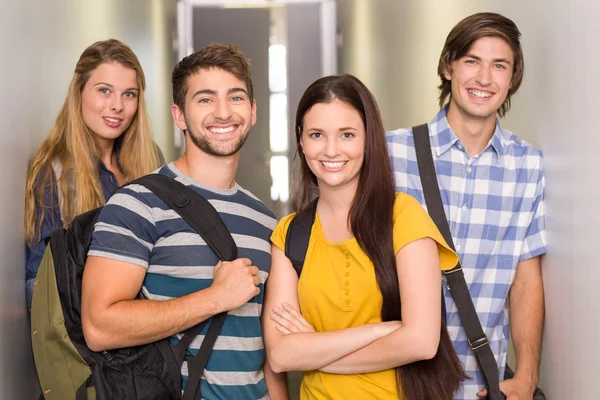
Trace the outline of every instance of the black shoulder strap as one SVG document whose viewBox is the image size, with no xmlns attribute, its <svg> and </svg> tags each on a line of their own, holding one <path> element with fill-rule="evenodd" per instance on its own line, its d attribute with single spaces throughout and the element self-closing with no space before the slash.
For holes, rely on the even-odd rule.
<svg viewBox="0 0 600 400">
<path fill-rule="evenodd" d="M 499 376 L 497 364 L 489 345 L 488 339 L 483 330 L 469 292 L 460 261 L 453 269 L 444 272 L 453 298 L 456 304 L 460 317 L 468 338 L 469 345 L 475 354 L 478 365 L 485 381 L 489 400 L 501 400 L 506 398 L 499 389 Z M 426 204 L 429 214 L 449 246 L 455 251 L 453 240 L 445 213 L 435 170 L 427 123 L 413 128 L 413 135 L 419 172 Z"/>
<path fill-rule="evenodd" d="M 315 219 L 317 203 L 318 198 L 310 203 L 305 209 L 292 218 L 286 233 L 285 248 L 285 254 L 291 262 L 299 277 L 301 273 L 307 252 L 313 223 Z"/>
<path fill-rule="evenodd" d="M 174 210 L 193 227 L 222 261 L 234 261 L 237 257 L 237 247 L 230 233 L 215 209 L 202 195 L 176 180 L 160 174 L 149 174 L 130 183 L 143 185 L 150 190 Z M 197 355 L 188 362 L 188 380 L 183 396 L 183 400 L 193 400 L 196 395 L 200 399 L 200 380 L 218 336 L 225 320 L 226 313 L 221 313 L 212 317 L 210 326 Z M 173 350 L 180 365 L 184 358 L 186 349 L 207 323 L 208 320 L 188 329 Z"/>
</svg>

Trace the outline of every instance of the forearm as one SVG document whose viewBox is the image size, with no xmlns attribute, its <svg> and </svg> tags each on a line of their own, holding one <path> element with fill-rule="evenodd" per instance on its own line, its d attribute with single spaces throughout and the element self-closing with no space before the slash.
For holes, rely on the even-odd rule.
<svg viewBox="0 0 600 400">
<path fill-rule="evenodd" d="M 284 335 L 274 332 L 272 336 L 278 335 L 268 343 L 267 350 L 270 364 L 274 371 L 278 372 L 289 371 L 307 371 L 319 369 L 373 342 L 390 332 L 383 324 L 368 324 L 342 330 L 329 332 L 315 332 L 307 333 L 303 332 Z"/>
<path fill-rule="evenodd" d="M 346 356 L 320 369 L 323 372 L 339 374 L 358 374 L 376 372 L 390 369 L 417 361 L 432 358 L 436 353 L 439 343 L 439 327 L 437 330 L 438 334 L 432 334 L 436 331 L 423 332 L 407 327 L 402 327 L 397 330 Z"/>
<path fill-rule="evenodd" d="M 222 311 L 217 292 L 211 287 L 179 298 L 166 301 L 143 300 L 139 299 L 118 301 L 100 312 L 90 311 L 88 316 L 82 314 L 85 338 L 91 348 L 96 351 L 146 344 L 181 332 L 217 314 Z"/>
<path fill-rule="evenodd" d="M 265 364 L 263 368 L 265 380 L 270 400 L 289 400 L 288 390 L 287 379 L 287 374 L 284 372 L 280 373 L 276 373 L 272 370 L 267 359 L 265 359 Z"/>
<path fill-rule="evenodd" d="M 537 385 L 539 360 L 540 356 L 544 315 L 544 294 L 541 273 L 526 280 L 515 281 L 512 286 L 509 297 L 509 311 L 512 340 L 514 345 L 516 362 L 515 377 L 528 380 L 533 386 Z M 539 260 L 537 268 L 539 272 Z"/>
</svg>

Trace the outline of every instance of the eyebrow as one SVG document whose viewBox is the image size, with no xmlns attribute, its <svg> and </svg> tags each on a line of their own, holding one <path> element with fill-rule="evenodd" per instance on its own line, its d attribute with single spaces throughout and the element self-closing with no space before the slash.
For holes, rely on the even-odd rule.
<svg viewBox="0 0 600 400">
<path fill-rule="evenodd" d="M 114 86 L 108 83 L 104 82 L 99 82 L 94 85 L 94 86 L 103 85 L 107 86 L 111 88 L 114 88 Z M 125 89 L 125 91 L 138 91 L 140 90 L 136 87 L 131 88 Z"/>
<path fill-rule="evenodd" d="M 504 58 L 497 58 L 492 61 L 495 63 L 505 63 L 511 65 L 511 62 L 508 60 Z M 466 56 L 467 58 L 471 58 L 476 60 L 481 61 L 481 57 L 477 56 L 473 54 L 467 54 Z"/>
<path fill-rule="evenodd" d="M 204 94 L 212 95 L 215 96 L 217 95 L 217 91 L 209 89 L 203 89 L 194 93 L 192 97 L 192 99 L 199 95 Z M 248 95 L 248 92 L 243 88 L 230 88 L 227 92 L 228 95 L 233 93 L 242 92 Z"/>
<path fill-rule="evenodd" d="M 339 132 L 344 131 L 351 130 L 355 131 L 359 130 L 353 127 L 342 127 L 338 129 Z M 313 131 L 324 132 L 324 129 L 319 128 L 315 127 L 310 127 L 305 129 L 307 131 Z"/>
</svg>

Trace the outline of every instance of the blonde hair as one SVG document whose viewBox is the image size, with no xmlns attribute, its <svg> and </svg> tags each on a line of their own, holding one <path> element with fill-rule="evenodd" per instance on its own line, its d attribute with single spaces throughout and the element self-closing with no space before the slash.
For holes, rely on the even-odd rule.
<svg viewBox="0 0 600 400">
<path fill-rule="evenodd" d="M 104 205 L 105 200 L 99 176 L 98 148 L 94 138 L 94 134 L 84 123 L 81 112 L 82 102 L 82 91 L 92 72 L 100 65 L 106 63 L 117 63 L 136 72 L 139 92 L 137 112 L 129 127 L 117 140 L 120 144 L 119 159 L 119 168 L 128 179 L 135 179 L 148 173 L 159 167 L 159 153 L 151 135 L 144 96 L 145 78 L 142 68 L 137 57 L 127 45 L 117 40 L 111 39 L 97 42 L 86 48 L 78 60 L 73 77 L 69 86 L 67 97 L 50 133 L 30 162 L 26 184 L 25 207 L 25 235 L 28 243 L 34 243 L 40 240 L 41 224 L 46 212 L 57 204 L 45 204 L 44 195 L 46 189 L 50 188 L 52 195 L 59 194 L 61 199 L 60 208 L 63 226 L 67 226 L 75 216 L 91 209 Z M 52 165 L 57 160 L 62 167 L 62 175 L 53 179 Z M 36 213 L 36 206 L 41 208 L 41 214 Z M 52 221 L 56 227 L 59 221 Z"/>
</svg>

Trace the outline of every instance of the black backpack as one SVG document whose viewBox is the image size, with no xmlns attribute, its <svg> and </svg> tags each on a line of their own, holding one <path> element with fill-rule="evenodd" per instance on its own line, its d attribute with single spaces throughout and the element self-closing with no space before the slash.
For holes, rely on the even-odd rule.
<svg viewBox="0 0 600 400">
<path fill-rule="evenodd" d="M 102 208 L 98 208 L 76 217 L 67 229 L 59 229 L 51 234 L 37 277 L 33 296 L 31 317 L 32 343 L 37 371 L 42 391 L 41 398 L 61 400 L 125 400 L 175 400 L 200 398 L 200 380 L 213 347 L 225 319 L 226 313 L 219 314 L 187 330 L 177 345 L 173 346 L 165 339 L 145 345 L 93 353 L 86 345 L 81 324 L 81 280 L 95 223 Z M 209 202 L 198 193 L 175 180 L 161 174 L 150 174 L 130 183 L 143 185 L 164 201 L 192 226 L 223 261 L 231 261 L 237 258 L 237 246 L 217 212 Z M 208 322 L 212 321 L 196 358 L 185 355 L 186 349 Z M 180 368 L 185 358 L 188 362 L 189 375 L 185 392 L 182 396 L 182 382 Z"/>
</svg>

